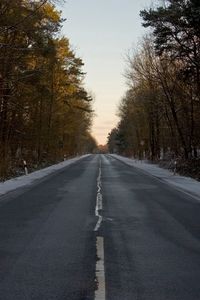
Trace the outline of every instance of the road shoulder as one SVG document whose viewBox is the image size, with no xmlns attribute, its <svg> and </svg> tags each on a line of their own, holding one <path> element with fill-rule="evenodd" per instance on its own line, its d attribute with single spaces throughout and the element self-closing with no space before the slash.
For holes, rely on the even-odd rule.
<svg viewBox="0 0 200 300">
<path fill-rule="evenodd" d="M 147 173 L 152 176 L 172 186 L 178 190 L 183 192 L 189 195 L 194 197 L 196 199 L 200 200 L 200 182 L 192 178 L 178 175 L 174 175 L 173 173 L 166 169 L 164 169 L 155 164 L 148 163 L 146 162 L 128 158 L 118 155 L 114 154 L 110 154 L 110 156 L 114 158 L 119 160 L 128 165 L 136 168 L 143 172 Z"/>
<path fill-rule="evenodd" d="M 20 188 L 25 188 L 30 186 L 36 183 L 40 180 L 47 177 L 48 176 L 54 174 L 59 171 L 60 171 L 66 167 L 71 165 L 91 155 L 89 154 L 78 157 L 73 158 L 59 163 L 48 167 L 31 173 L 30 174 L 14 178 L 11 179 L 4 182 L 0 182 L 0 197 L 17 190 Z"/>
</svg>

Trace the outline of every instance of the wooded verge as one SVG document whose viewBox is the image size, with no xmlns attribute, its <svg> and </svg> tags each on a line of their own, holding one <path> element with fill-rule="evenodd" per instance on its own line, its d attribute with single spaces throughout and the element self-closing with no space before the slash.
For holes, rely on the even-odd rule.
<svg viewBox="0 0 200 300">
<path fill-rule="evenodd" d="M 24 166 L 24 161 L 32 168 L 36 169 L 41 166 L 50 164 L 78 154 L 83 154 L 92 151 L 96 144 L 90 133 L 93 115 L 92 106 L 92 97 L 85 89 L 83 83 L 85 75 L 82 70 L 83 62 L 71 48 L 68 38 L 61 36 L 60 31 L 63 21 L 61 14 L 56 8 L 52 1 L 44 0 L 8 0 L 1 0 L 0 5 L 0 180 L 16 175 Z"/>
<path fill-rule="evenodd" d="M 167 161 L 169 165 L 171 161 L 177 161 L 177 168 L 181 174 L 188 174 L 199 178 L 200 150 L 200 26 L 200 2 L 195 0 L 185 1 L 165 0 L 162 5 L 146 10 L 141 11 L 141 16 L 143 20 L 143 25 L 151 30 L 143 39 L 138 49 L 128 53 L 127 58 L 125 74 L 127 81 L 128 89 L 121 101 L 118 110 L 118 115 L 120 119 L 118 126 L 111 131 L 108 137 L 109 152 L 119 153 L 124 155 L 136 157 L 140 159 L 144 158 L 153 161 Z"/>
</svg>

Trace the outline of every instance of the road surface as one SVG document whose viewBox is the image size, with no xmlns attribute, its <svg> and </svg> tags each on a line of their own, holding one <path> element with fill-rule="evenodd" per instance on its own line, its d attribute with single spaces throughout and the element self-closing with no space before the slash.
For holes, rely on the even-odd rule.
<svg viewBox="0 0 200 300">
<path fill-rule="evenodd" d="M 131 167 L 108 155 L 91 155 L 45 178 L 38 183 L 24 189 L 19 189 L 0 198 L 0 300 L 131 300 L 200 300 L 200 202 L 151 176 L 135 168 Z"/>
</svg>

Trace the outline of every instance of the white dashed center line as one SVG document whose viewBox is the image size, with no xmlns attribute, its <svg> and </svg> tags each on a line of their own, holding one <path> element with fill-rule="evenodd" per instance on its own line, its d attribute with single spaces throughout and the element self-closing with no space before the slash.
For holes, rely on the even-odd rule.
<svg viewBox="0 0 200 300">
<path fill-rule="evenodd" d="M 94 231 L 98 231 L 101 225 L 102 221 L 102 217 L 100 213 L 102 209 L 102 202 L 101 185 L 101 159 L 100 161 L 99 168 L 99 172 L 97 180 L 97 190 L 96 205 L 95 214 L 97 218 L 98 216 L 98 221 L 95 227 Z"/>
<path fill-rule="evenodd" d="M 105 300 L 105 279 L 104 258 L 104 238 L 99 236 L 97 236 L 96 243 L 97 252 L 96 273 L 97 288 L 95 292 L 95 300 Z M 102 220 L 103 219 L 101 213 L 103 207 L 102 203 L 101 184 L 101 161 L 100 159 L 99 168 L 99 172 L 97 180 L 97 192 L 96 203 L 95 214 L 98 219 L 97 223 L 94 229 L 95 232 L 97 232 L 101 226 Z"/>
<path fill-rule="evenodd" d="M 97 285 L 97 289 L 95 292 L 95 300 L 105 300 L 105 280 L 104 261 L 104 241 L 103 237 L 97 237 L 97 255 L 98 259 L 96 265 L 96 275 Z"/>
</svg>

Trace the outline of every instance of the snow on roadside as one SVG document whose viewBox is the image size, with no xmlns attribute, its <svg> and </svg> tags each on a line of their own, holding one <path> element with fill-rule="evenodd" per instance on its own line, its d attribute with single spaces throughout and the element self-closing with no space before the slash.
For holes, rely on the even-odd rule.
<svg viewBox="0 0 200 300">
<path fill-rule="evenodd" d="M 192 195 L 197 196 L 200 200 L 200 182 L 192 178 L 178 175 L 174 175 L 171 171 L 162 168 L 157 165 L 145 162 L 146 161 L 141 161 L 124 157 L 115 154 L 111 154 L 111 156 L 116 158 L 122 161 L 128 165 L 136 167 L 146 172 L 147 172 L 157 178 L 168 183 L 169 184 L 174 186 L 180 190 L 182 190 Z"/>
<path fill-rule="evenodd" d="M 25 175 L 8 180 L 4 182 L 0 182 L 0 196 L 17 189 L 18 188 L 30 185 L 36 180 L 40 179 L 52 173 L 65 167 L 70 165 L 75 162 L 90 155 L 91 154 L 87 154 L 80 157 L 73 158 L 59 163 L 48 167 L 43 169 L 38 170 L 27 175 Z"/>
</svg>

